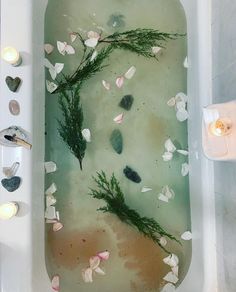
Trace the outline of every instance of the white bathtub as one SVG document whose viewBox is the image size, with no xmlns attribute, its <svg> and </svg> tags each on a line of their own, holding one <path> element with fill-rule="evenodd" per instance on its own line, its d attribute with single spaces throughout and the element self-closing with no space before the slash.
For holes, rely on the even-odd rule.
<svg viewBox="0 0 236 292">
<path fill-rule="evenodd" d="M 21 52 L 23 59 L 22 66 L 13 68 L 1 60 L 0 75 L 1 79 L 0 90 L 0 129 L 6 128 L 11 125 L 21 126 L 32 134 L 33 147 L 31 151 L 25 149 L 0 147 L 0 168 L 10 165 L 18 160 L 21 164 L 18 174 L 23 180 L 22 186 L 14 193 L 9 193 L 1 187 L 0 196 L 0 203 L 8 201 L 19 201 L 20 209 L 18 216 L 8 221 L 0 221 L 0 292 L 51 292 L 50 283 L 46 270 L 44 255 L 44 167 L 43 163 L 44 151 L 44 69 L 43 65 L 44 21 L 44 14 L 48 0 L 1 0 L 1 48 L 10 45 L 15 47 Z M 217 292 L 215 232 L 214 187 L 213 166 L 203 155 L 201 148 L 201 108 L 211 103 L 212 98 L 211 85 L 211 0 L 181 0 L 186 12 L 188 27 L 188 54 L 190 66 L 188 73 L 188 89 L 190 118 L 188 124 L 189 128 L 190 170 L 191 207 L 193 239 L 193 251 L 191 265 L 188 273 L 183 282 L 177 290 L 179 292 Z M 10 93 L 5 84 L 4 78 L 8 75 L 22 77 L 23 82 L 19 93 Z M 17 117 L 11 115 L 8 110 L 8 101 L 15 98 L 21 103 L 21 114 Z"/>
</svg>

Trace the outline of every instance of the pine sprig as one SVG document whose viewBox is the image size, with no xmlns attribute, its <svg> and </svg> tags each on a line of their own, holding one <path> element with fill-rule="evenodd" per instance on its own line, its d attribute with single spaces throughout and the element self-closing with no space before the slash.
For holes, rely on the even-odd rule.
<svg viewBox="0 0 236 292">
<path fill-rule="evenodd" d="M 168 233 L 161 227 L 159 223 L 152 218 L 141 216 L 137 211 L 132 209 L 127 206 L 125 202 L 124 195 L 114 174 L 113 173 L 109 181 L 105 174 L 102 170 L 101 173 L 97 172 L 97 178 L 93 177 L 98 189 L 91 189 L 90 195 L 94 198 L 105 201 L 107 205 L 98 209 L 103 212 L 108 212 L 114 214 L 123 222 L 131 226 L 136 229 L 145 236 L 149 238 L 159 245 L 165 252 L 170 253 L 166 248 L 161 245 L 160 238 L 164 236 L 181 244 L 174 236 Z"/>
<path fill-rule="evenodd" d="M 86 142 L 82 135 L 83 118 L 83 114 L 82 107 L 80 103 L 80 93 L 79 95 L 80 88 L 78 84 L 76 87 L 71 89 L 67 91 L 65 90 L 60 93 L 59 98 L 59 103 L 63 116 L 63 121 L 58 120 L 59 127 L 58 130 L 60 135 L 71 151 L 79 161 L 80 165 L 80 169 L 82 170 L 82 161 L 84 157 L 86 148 Z"/>
</svg>

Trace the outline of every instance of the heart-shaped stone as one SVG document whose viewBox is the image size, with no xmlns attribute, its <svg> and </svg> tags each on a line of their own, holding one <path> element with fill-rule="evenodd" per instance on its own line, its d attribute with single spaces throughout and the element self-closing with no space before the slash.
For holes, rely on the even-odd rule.
<svg viewBox="0 0 236 292">
<path fill-rule="evenodd" d="M 1 183 L 4 188 L 9 192 L 13 192 L 18 189 L 21 183 L 21 178 L 17 176 L 15 176 L 9 179 L 6 178 L 1 180 Z"/>
<path fill-rule="evenodd" d="M 13 78 L 9 76 L 7 76 L 5 80 L 8 87 L 12 92 L 16 92 L 21 83 L 21 79 L 19 77 Z"/>
</svg>

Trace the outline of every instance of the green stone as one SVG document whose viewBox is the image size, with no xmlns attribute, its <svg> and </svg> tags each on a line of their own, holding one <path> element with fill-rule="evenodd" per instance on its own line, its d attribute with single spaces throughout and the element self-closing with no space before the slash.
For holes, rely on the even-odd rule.
<svg viewBox="0 0 236 292">
<path fill-rule="evenodd" d="M 140 183 L 141 182 L 141 178 L 138 173 L 128 166 L 127 165 L 123 171 L 124 175 L 130 180 L 136 183 Z"/>
<path fill-rule="evenodd" d="M 8 87 L 12 92 L 16 92 L 21 83 L 21 79 L 19 77 L 13 78 L 9 76 L 7 76 L 5 80 Z"/>
<path fill-rule="evenodd" d="M 12 178 L 8 179 L 6 178 L 1 180 L 1 183 L 4 188 L 9 192 L 13 192 L 18 189 L 21 183 L 21 178 L 17 176 L 13 176 Z"/>
<path fill-rule="evenodd" d="M 110 142 L 114 150 L 119 154 L 121 154 L 123 149 L 123 138 L 120 130 L 116 129 L 112 132 L 110 139 Z"/>
<path fill-rule="evenodd" d="M 123 108 L 128 111 L 131 109 L 134 99 L 132 95 L 125 95 L 121 100 L 119 104 L 119 106 Z"/>
</svg>

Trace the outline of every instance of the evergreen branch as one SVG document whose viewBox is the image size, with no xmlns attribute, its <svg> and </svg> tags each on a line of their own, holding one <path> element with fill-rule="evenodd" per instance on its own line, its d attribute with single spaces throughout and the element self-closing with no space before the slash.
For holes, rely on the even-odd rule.
<svg viewBox="0 0 236 292">
<path fill-rule="evenodd" d="M 101 173 L 97 173 L 97 178 L 93 177 L 93 178 L 97 185 L 98 189 L 99 190 L 91 189 L 89 194 L 94 198 L 106 201 L 106 206 L 97 209 L 105 213 L 108 212 L 114 214 L 123 222 L 133 227 L 145 236 L 151 239 L 161 247 L 165 252 L 170 253 L 166 248 L 161 245 L 160 238 L 164 236 L 181 244 L 174 236 L 168 233 L 161 227 L 159 223 L 152 218 L 146 217 L 142 217 L 137 211 L 130 208 L 126 205 L 123 192 L 120 188 L 118 181 L 114 175 L 108 180 L 105 173 L 102 170 Z"/>
<path fill-rule="evenodd" d="M 80 169 L 82 170 L 82 161 L 84 157 L 86 148 L 86 142 L 82 135 L 83 117 L 83 113 L 82 108 L 80 102 L 80 97 L 79 92 L 80 88 L 78 84 L 76 88 L 72 88 L 68 91 L 62 91 L 59 96 L 59 103 L 63 116 L 63 121 L 58 121 L 59 126 L 58 130 L 60 135 L 71 151 L 79 161 L 80 165 Z"/>
</svg>

